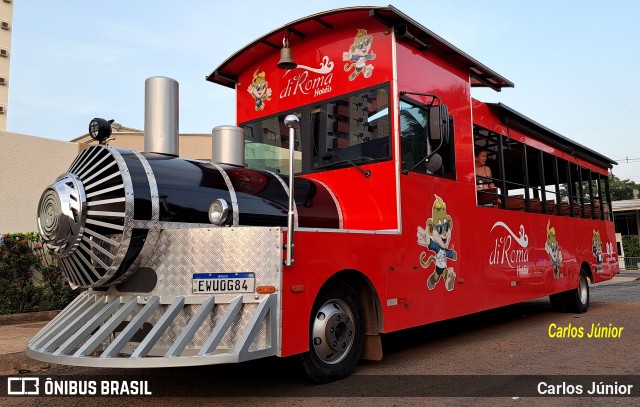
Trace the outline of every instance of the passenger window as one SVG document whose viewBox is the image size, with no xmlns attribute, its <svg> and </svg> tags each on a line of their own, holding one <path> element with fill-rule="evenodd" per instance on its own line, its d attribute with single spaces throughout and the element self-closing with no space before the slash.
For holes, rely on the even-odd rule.
<svg viewBox="0 0 640 407">
<path fill-rule="evenodd" d="M 522 211 L 526 209 L 530 192 L 527 188 L 526 155 L 525 145 L 511 138 L 502 137 L 502 147 L 504 159 L 504 166 L 509 170 L 505 172 L 506 199 L 505 208 L 508 209 Z"/>
<path fill-rule="evenodd" d="M 479 206 L 490 206 L 504 209 L 592 219 L 611 220 L 610 196 L 608 177 L 572 162 L 562 159 L 501 134 L 496 133 L 475 124 L 473 128 L 474 142 L 474 153 L 477 163 L 479 154 L 484 155 L 484 163 L 491 169 L 482 174 L 476 169 L 475 178 L 476 182 L 477 202 Z"/>
<path fill-rule="evenodd" d="M 559 192 L 557 176 L 558 172 L 556 157 L 553 156 L 547 153 L 542 152 L 543 177 L 544 181 L 544 188 L 543 186 L 545 206 L 544 207 L 544 212 L 550 214 L 559 214 Z"/>
<path fill-rule="evenodd" d="M 477 200 L 479 206 L 496 207 L 502 206 L 503 200 L 501 197 L 503 174 L 499 159 L 500 155 L 499 145 L 500 135 L 478 126 L 474 126 L 474 155 L 475 177 Z M 487 168 L 482 168 L 483 164 Z"/>
</svg>

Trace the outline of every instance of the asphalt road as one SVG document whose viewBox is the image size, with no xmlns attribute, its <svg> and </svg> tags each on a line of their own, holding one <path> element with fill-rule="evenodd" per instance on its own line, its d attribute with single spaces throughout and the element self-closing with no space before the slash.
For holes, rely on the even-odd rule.
<svg viewBox="0 0 640 407">
<path fill-rule="evenodd" d="M 555 313 L 546 298 L 383 336 L 385 356 L 381 362 L 361 362 L 353 376 L 339 382 L 320 386 L 310 384 L 299 369 L 295 358 L 285 359 L 272 358 L 242 364 L 154 370 L 96 369 L 62 366 L 31 374 L 44 380 L 48 377 L 100 381 L 116 375 L 115 380 L 146 381 L 154 395 L 135 397 L 5 397 L 0 403 L 5 406 L 54 406 L 87 405 L 105 406 L 246 405 L 318 406 L 331 405 L 368 406 L 373 404 L 386 406 L 425 405 L 505 405 L 581 406 L 588 405 L 640 405 L 640 280 L 591 286 L 591 303 L 587 314 Z M 575 385 L 592 381 L 623 385 L 633 384 L 632 397 L 599 398 L 591 397 L 526 397 L 543 380 L 549 384 Z M 618 328 L 618 338 L 588 338 L 592 325 Z M 577 333 L 583 327 L 583 337 L 556 337 L 571 332 Z M 484 390 L 494 398 L 477 397 Z M 471 395 L 462 398 L 455 395 Z"/>
</svg>

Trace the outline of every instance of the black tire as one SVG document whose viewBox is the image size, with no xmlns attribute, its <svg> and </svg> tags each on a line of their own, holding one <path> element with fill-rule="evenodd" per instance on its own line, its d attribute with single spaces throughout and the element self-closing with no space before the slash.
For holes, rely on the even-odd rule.
<svg viewBox="0 0 640 407">
<path fill-rule="evenodd" d="M 352 287 L 344 283 L 338 283 L 321 291 L 314 304 L 310 322 L 310 351 L 302 355 L 302 364 L 309 378 L 317 383 L 325 383 L 337 380 L 350 375 L 355 368 L 360 358 L 364 343 L 364 324 L 362 308 Z"/>
<path fill-rule="evenodd" d="M 561 312 L 565 311 L 565 307 L 563 297 L 565 293 L 559 293 L 557 294 L 553 294 L 549 296 L 551 304 L 551 306 L 554 311 Z"/>
<path fill-rule="evenodd" d="M 579 278 L 579 284 L 577 288 L 566 292 L 563 299 L 565 309 L 569 312 L 580 313 L 584 313 L 588 310 L 589 304 L 589 286 L 587 277 L 585 272 L 581 271 Z"/>
</svg>

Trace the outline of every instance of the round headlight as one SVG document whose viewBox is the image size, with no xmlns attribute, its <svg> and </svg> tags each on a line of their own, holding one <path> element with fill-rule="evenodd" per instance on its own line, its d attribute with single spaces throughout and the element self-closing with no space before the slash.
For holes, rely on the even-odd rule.
<svg viewBox="0 0 640 407">
<path fill-rule="evenodd" d="M 109 138 L 112 132 L 111 124 L 115 121 L 113 120 L 107 120 L 99 118 L 94 118 L 89 125 L 89 134 L 93 140 L 99 141 L 102 144 Z"/>
<path fill-rule="evenodd" d="M 223 225 L 227 220 L 229 212 L 229 206 L 227 202 L 223 199 L 216 199 L 211 203 L 209 210 L 209 218 L 210 222 L 216 225 Z"/>
</svg>

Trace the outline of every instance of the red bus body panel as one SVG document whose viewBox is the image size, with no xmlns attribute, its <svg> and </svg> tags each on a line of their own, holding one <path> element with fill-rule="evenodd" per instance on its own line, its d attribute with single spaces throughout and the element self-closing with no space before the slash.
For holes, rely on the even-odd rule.
<svg viewBox="0 0 640 407">
<path fill-rule="evenodd" d="M 361 166 L 373 174 L 368 178 L 353 167 L 301 175 L 322 182 L 332 191 L 342 212 L 343 229 L 303 229 L 295 231 L 295 265 L 284 268 L 282 290 L 282 356 L 305 352 L 309 347 L 309 319 L 316 295 L 331 277 L 342 271 L 351 270 L 363 275 L 378 302 L 381 313 L 378 317 L 380 332 L 389 332 L 536 298 L 576 288 L 581 265 L 587 264 L 596 282 L 610 279 L 618 272 L 617 255 L 607 248 L 616 247 L 613 222 L 528 213 L 476 206 L 472 127 L 474 123 L 517 140 L 605 175 L 607 170 L 585 160 L 581 160 L 514 129 L 507 129 L 487 105 L 471 98 L 471 80 L 467 69 L 441 52 L 420 50 L 404 41 L 396 40 L 392 29 L 362 13 L 362 19 L 344 21 L 315 35 L 300 38 L 291 33 L 290 43 L 298 68 L 286 71 L 275 68 L 281 53 L 276 50 L 250 63 L 251 49 L 239 56 L 247 67 L 237 76 L 237 122 L 241 124 L 278 113 L 293 112 L 297 108 L 384 83 L 389 83 L 392 145 L 392 160 Z M 448 107 L 455 124 L 455 179 L 439 178 L 412 172 L 401 174 L 398 153 L 398 96 L 399 91 L 435 93 Z M 429 249 L 429 222 L 436 217 L 437 210 L 449 217 L 451 232 L 447 254 Z M 356 35 L 364 31 L 373 37 L 372 57 L 365 61 L 363 70 L 354 77 L 357 61 L 345 60 Z M 438 262 L 455 271 L 454 288 L 450 290 L 442 279 L 430 290 L 428 280 Z M 556 271 L 545 249 L 549 228 L 554 228 L 563 260 Z M 591 248 L 594 231 L 600 232 L 604 254 L 600 269 Z M 265 84 L 260 98 L 250 89 L 253 84 Z M 368 66 L 373 67 L 368 77 L 364 74 Z"/>
</svg>

